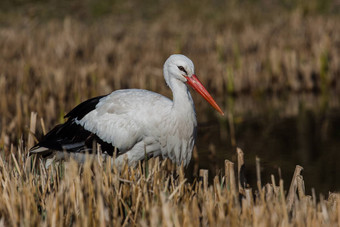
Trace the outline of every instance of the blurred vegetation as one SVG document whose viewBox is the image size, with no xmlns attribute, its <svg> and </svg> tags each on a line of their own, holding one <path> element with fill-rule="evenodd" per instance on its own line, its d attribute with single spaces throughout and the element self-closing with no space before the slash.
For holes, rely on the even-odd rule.
<svg viewBox="0 0 340 227">
<path fill-rule="evenodd" d="M 235 11 L 241 11 L 248 15 L 243 15 L 242 18 L 246 18 L 257 19 L 265 19 L 265 15 L 273 14 L 273 12 L 288 12 L 296 10 L 300 10 L 304 15 L 311 14 L 338 14 L 340 9 L 340 3 L 336 0 L 312 0 L 308 1 L 302 0 L 275 0 L 271 1 L 265 0 L 230 0 L 232 1 L 218 0 L 211 1 L 207 0 L 199 1 L 190 0 L 184 1 L 176 0 L 172 1 L 158 0 L 134 1 L 136 0 L 87 0 L 83 1 L 79 0 L 62 0 L 58 1 L 52 0 L 4 0 L 0 2 L 1 21 L 6 23 L 6 17 L 10 17 L 16 15 L 23 15 L 41 20 L 46 20 L 54 18 L 63 18 L 66 16 L 71 16 L 78 19 L 90 21 L 97 18 L 112 15 L 126 16 L 132 20 L 139 19 L 153 20 L 161 16 L 166 11 L 172 10 L 187 19 L 199 17 L 203 20 L 213 20 L 232 17 Z"/>
<path fill-rule="evenodd" d="M 47 129 L 51 129 L 56 123 L 64 121 L 63 116 L 77 104 L 90 97 L 106 94 L 116 89 L 127 88 L 140 88 L 149 89 L 171 97 L 171 93 L 165 85 L 162 75 L 162 64 L 171 53 L 183 53 L 192 59 L 201 80 L 227 112 L 228 119 L 220 119 L 218 124 L 213 112 L 202 99 L 193 94 L 200 124 L 199 147 L 201 157 L 206 156 L 211 144 L 217 146 L 217 160 L 224 160 L 234 148 L 225 142 L 234 139 L 237 145 L 243 146 L 254 155 L 258 154 L 269 162 L 275 158 L 279 165 L 296 165 L 292 160 L 312 164 L 321 168 L 332 159 L 338 160 L 338 142 L 339 134 L 337 109 L 340 105 L 340 2 L 328 0 L 295 1 L 291 0 L 196 1 L 136 0 L 69 1 L 65 0 L 1 0 L 0 8 L 0 149 L 8 153 L 12 144 L 16 145 L 29 134 L 30 112 L 38 112 Z M 308 142 L 319 148 L 314 156 L 326 161 L 317 163 L 313 158 L 305 158 L 308 152 L 313 152 Z M 290 127 L 282 134 L 276 130 L 278 119 L 283 119 Z M 327 179 L 321 173 L 331 176 L 331 172 L 338 169 L 334 162 L 326 173 L 321 171 L 316 179 Z M 287 147 L 284 141 L 299 138 Z M 42 133 L 42 123 L 38 124 L 38 135 Z M 279 141 L 267 146 L 266 141 Z M 201 126 L 213 127 L 213 132 Z M 266 158 L 262 151 L 267 149 Z M 305 95 L 312 98 L 298 98 Z M 322 141 L 318 146 L 314 141 Z M 205 165 L 203 157 L 200 165 Z M 331 155 L 321 157 L 322 153 Z M 324 184 L 321 191 L 326 191 Z M 216 141 L 218 133 L 220 140 Z"/>
</svg>

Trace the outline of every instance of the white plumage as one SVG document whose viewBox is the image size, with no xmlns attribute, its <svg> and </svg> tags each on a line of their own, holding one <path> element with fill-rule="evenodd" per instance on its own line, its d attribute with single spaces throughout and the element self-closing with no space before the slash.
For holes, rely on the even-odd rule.
<svg viewBox="0 0 340 227">
<path fill-rule="evenodd" d="M 187 165 L 190 161 L 195 140 L 197 123 L 193 101 L 185 82 L 189 84 L 196 90 L 217 110 L 222 114 L 224 114 L 194 74 L 194 66 L 191 60 L 183 55 L 172 55 L 166 61 L 163 69 L 165 80 L 173 93 L 173 101 L 161 95 L 147 90 L 137 89 L 118 90 L 106 96 L 91 99 L 80 104 L 67 115 L 68 120 L 65 124 L 57 126 L 42 139 L 36 146 L 31 149 L 30 153 L 42 153 L 46 155 L 57 154 L 57 158 L 64 158 L 65 154 L 70 155 L 79 159 L 87 151 L 91 153 L 93 140 L 100 143 L 105 153 L 112 155 L 115 146 L 118 150 L 116 162 L 119 166 L 126 158 L 131 166 L 137 161 L 145 159 L 145 155 L 154 157 L 160 155 L 164 158 L 170 158 L 174 163 Z M 60 152 L 61 151 L 68 151 L 68 153 Z"/>
</svg>

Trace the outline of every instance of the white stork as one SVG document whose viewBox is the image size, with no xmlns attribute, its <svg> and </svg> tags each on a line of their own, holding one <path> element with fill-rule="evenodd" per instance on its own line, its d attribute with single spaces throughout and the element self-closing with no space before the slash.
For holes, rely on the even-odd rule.
<svg viewBox="0 0 340 227">
<path fill-rule="evenodd" d="M 184 55 L 174 54 L 167 59 L 163 68 L 164 76 L 166 83 L 173 92 L 173 100 L 148 90 L 136 89 L 117 90 L 108 95 L 92 98 L 78 105 L 66 115 L 67 121 L 63 124 L 57 125 L 43 137 L 41 141 L 30 150 L 30 154 L 38 153 L 46 157 L 52 157 L 58 160 L 70 156 L 82 163 L 85 159 L 85 152 L 93 153 L 93 142 L 99 143 L 104 155 L 114 155 L 115 147 L 117 152 L 116 164 L 120 165 L 127 159 L 129 165 L 133 165 L 136 161 L 143 160 L 146 156 L 153 157 L 160 155 L 164 158 L 168 158 L 179 165 L 182 163 L 187 166 L 191 158 L 196 136 L 196 129 L 197 125 L 194 104 L 186 83 L 192 87 L 208 101 L 219 113 L 224 114 L 220 108 L 195 75 L 193 62 Z"/>
</svg>

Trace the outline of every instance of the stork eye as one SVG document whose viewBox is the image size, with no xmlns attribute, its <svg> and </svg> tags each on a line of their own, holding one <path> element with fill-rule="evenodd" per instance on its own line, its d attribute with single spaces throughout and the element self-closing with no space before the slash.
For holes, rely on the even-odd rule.
<svg viewBox="0 0 340 227">
<path fill-rule="evenodd" d="M 185 70 L 183 66 L 178 66 L 178 69 L 182 71 L 187 75 L 188 75 L 186 70 Z"/>
</svg>

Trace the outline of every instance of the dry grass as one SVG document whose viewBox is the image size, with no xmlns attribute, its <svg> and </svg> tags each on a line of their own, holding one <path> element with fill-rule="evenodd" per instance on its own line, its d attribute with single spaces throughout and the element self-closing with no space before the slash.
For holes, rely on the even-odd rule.
<svg viewBox="0 0 340 227">
<path fill-rule="evenodd" d="M 314 195 L 306 195 L 302 175 L 300 175 L 301 167 L 297 166 L 288 195 L 283 188 L 283 181 L 275 179 L 272 175 L 272 181 L 262 186 L 258 180 L 258 189 L 243 188 L 240 183 L 236 183 L 233 163 L 227 160 L 225 174 L 214 177 L 212 185 L 207 183 L 208 178 L 207 171 L 201 170 L 202 178 L 198 178 L 192 183 L 188 183 L 185 177 L 183 168 L 174 166 L 168 161 L 161 161 L 154 159 L 141 163 L 134 168 L 126 167 L 119 171 L 107 161 L 97 160 L 89 161 L 80 167 L 75 162 L 57 163 L 47 170 L 41 161 L 30 158 L 23 154 L 28 150 L 18 147 L 12 149 L 12 156 L 6 159 L 0 156 L 0 224 L 8 226 L 147 226 L 276 226 L 336 226 L 340 224 L 340 194 L 331 194 L 327 201 L 322 197 L 318 198 Z M 239 164 L 243 166 L 243 153 L 239 150 Z M 242 172 L 238 172 L 238 179 L 241 179 Z M 32 161 L 35 168 L 30 168 Z"/>
<path fill-rule="evenodd" d="M 330 89 L 336 98 L 340 92 L 339 74 L 340 50 L 340 29 L 337 16 L 305 15 L 298 10 L 265 20 L 257 24 L 241 17 L 243 11 L 236 10 L 228 15 L 218 14 L 212 19 L 203 21 L 193 18 L 186 20 L 169 9 L 156 19 L 149 21 L 138 17 L 133 21 L 116 16 L 102 18 L 90 23 L 68 18 L 60 20 L 51 19 L 43 22 L 28 18 L 11 22 L 9 26 L 0 26 L 0 117 L 1 128 L 0 145 L 8 151 L 11 143 L 16 141 L 22 135 L 26 135 L 30 112 L 38 112 L 38 117 L 44 117 L 48 130 L 59 121 L 63 121 L 62 116 L 79 102 L 93 96 L 108 93 L 116 89 L 127 88 L 144 88 L 172 96 L 165 84 L 162 75 L 162 66 L 165 60 L 170 54 L 180 52 L 190 57 L 196 65 L 197 74 L 222 106 L 229 105 L 224 97 L 228 94 L 243 94 L 284 93 L 288 91 L 303 92 L 320 92 L 327 95 Z M 196 104 L 198 115 L 203 121 L 207 119 L 206 111 L 211 111 L 202 99 L 196 98 Z"/>
<path fill-rule="evenodd" d="M 58 122 L 63 122 L 63 115 L 76 104 L 92 96 L 108 93 L 115 89 L 128 88 L 145 88 L 171 96 L 163 81 L 162 68 L 165 59 L 172 53 L 183 53 L 193 60 L 201 80 L 222 105 L 229 105 L 225 95 L 253 94 L 296 92 L 306 97 L 308 103 L 309 91 L 323 94 L 321 104 L 327 99 L 336 100 L 329 105 L 339 105 L 339 98 L 330 99 L 340 93 L 340 65 L 340 29 L 338 16 L 307 15 L 299 9 L 283 13 L 278 17 L 266 14 L 267 19 L 252 21 L 252 16 L 245 16 L 248 9 L 233 9 L 215 14 L 207 9 L 204 21 L 193 14 L 190 18 L 184 17 L 188 12 L 175 14 L 172 8 L 168 11 L 162 11 L 156 20 L 149 20 L 138 14 L 133 21 L 119 14 L 99 19 L 90 23 L 67 17 L 63 19 L 50 19 L 44 22 L 28 17 L 10 18 L 0 28 L 0 217 L 0 225 L 13 226 L 84 226 L 88 225 L 195 226 L 264 226 L 301 226 L 340 225 L 340 195 L 332 194 L 326 199 L 314 195 L 305 195 L 303 178 L 297 169 L 288 194 L 284 191 L 283 180 L 272 177 L 272 182 L 262 185 L 258 164 L 258 189 L 243 188 L 242 171 L 243 160 L 239 156 L 238 178 L 234 174 L 234 163 L 227 161 L 225 174 L 214 177 L 212 184 L 208 184 L 206 170 L 199 171 L 203 176 L 190 183 L 186 180 L 183 169 L 158 160 L 151 160 L 134 168 L 128 168 L 118 171 L 107 162 L 90 162 L 81 167 L 72 162 L 67 164 L 59 163 L 46 171 L 41 162 L 27 157 L 27 152 L 34 142 L 33 133 L 41 134 Z M 203 122 L 211 115 L 202 99 L 195 99 L 198 116 Z M 258 111 L 252 100 L 235 105 L 236 113 L 245 110 Z M 296 114 L 294 107 L 286 109 L 287 114 Z M 38 112 L 38 118 L 30 114 Z M 237 184 L 234 179 L 242 179 Z"/>
</svg>

